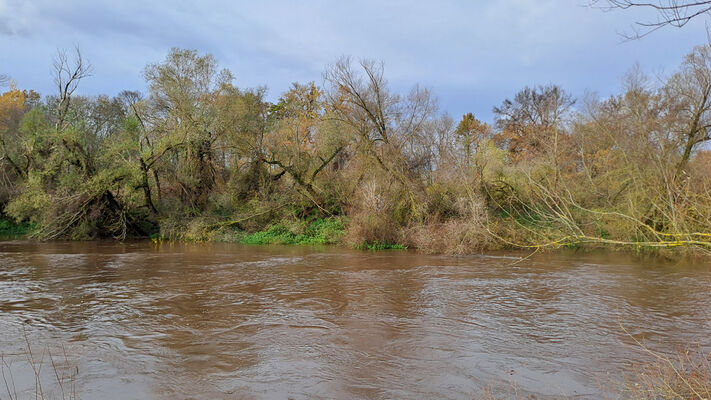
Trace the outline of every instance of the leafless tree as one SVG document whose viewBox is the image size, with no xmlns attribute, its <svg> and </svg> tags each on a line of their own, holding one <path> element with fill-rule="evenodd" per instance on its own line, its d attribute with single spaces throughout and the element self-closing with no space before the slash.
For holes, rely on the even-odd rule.
<svg viewBox="0 0 711 400">
<path fill-rule="evenodd" d="M 7 85 L 10 81 L 10 79 L 8 75 L 4 74 L 0 74 L 0 87 L 3 87 Z"/>
<path fill-rule="evenodd" d="M 339 121 L 354 132 L 356 140 L 363 153 L 383 169 L 389 177 L 399 182 L 406 191 L 413 211 L 418 215 L 422 215 L 420 198 L 425 192 L 423 177 L 432 166 L 431 150 L 427 144 L 432 142 L 430 125 L 437 110 L 436 100 L 427 89 L 416 86 L 405 96 L 401 96 L 391 91 L 384 76 L 384 63 L 370 60 L 361 60 L 358 66 L 354 66 L 349 58 L 342 58 L 335 64 L 328 68 L 324 76 L 328 88 L 326 99 L 329 109 L 335 120 Z"/>
<path fill-rule="evenodd" d="M 656 0 L 642 1 L 620 0 L 592 0 L 591 5 L 607 11 L 618 9 L 629 9 L 636 8 L 653 10 L 657 12 L 657 19 L 653 20 L 636 22 L 631 33 L 626 33 L 622 35 L 627 39 L 637 39 L 645 36 L 659 29 L 667 26 L 678 27 L 682 27 L 695 18 L 711 12 L 711 1 L 707 0 L 703 1 L 695 0 Z"/>
<path fill-rule="evenodd" d="M 75 55 L 71 61 L 65 50 L 58 50 L 53 60 L 54 74 L 54 82 L 58 90 L 59 100 L 57 112 L 57 128 L 63 127 L 70 104 L 72 96 L 76 90 L 81 80 L 91 75 L 91 66 L 89 62 L 84 59 L 78 47 L 75 47 Z"/>
<path fill-rule="evenodd" d="M 330 89 L 326 99 L 338 119 L 350 126 L 358 133 L 359 139 L 378 163 L 399 180 L 427 163 L 423 156 L 426 152 L 421 144 L 429 141 L 428 123 L 437 111 L 436 100 L 427 89 L 415 86 L 407 96 L 399 96 L 391 91 L 384 76 L 384 63 L 370 60 L 361 60 L 359 67 L 354 67 L 349 58 L 342 58 L 325 72 L 325 79 Z"/>
<path fill-rule="evenodd" d="M 678 118 L 676 133 L 680 147 L 683 149 L 681 158 L 677 165 L 674 177 L 679 179 L 684 174 L 693 153 L 706 142 L 711 141 L 711 45 L 697 46 L 685 59 L 679 72 L 671 77 L 664 89 L 670 105 L 670 114 Z"/>
<path fill-rule="evenodd" d="M 87 60 L 84 59 L 78 47 L 76 47 L 74 56 L 70 58 L 65 50 L 58 50 L 53 61 L 53 66 L 54 82 L 58 91 L 58 101 L 56 111 L 56 122 L 55 126 L 57 130 L 62 130 L 65 126 L 72 102 L 72 96 L 83 78 L 90 76 L 91 71 L 91 67 Z M 94 173 L 94 164 L 92 158 L 87 150 L 82 144 L 75 140 L 69 140 L 62 138 L 62 144 L 69 153 L 73 155 L 73 162 L 76 166 L 81 168 L 88 177 Z"/>
</svg>

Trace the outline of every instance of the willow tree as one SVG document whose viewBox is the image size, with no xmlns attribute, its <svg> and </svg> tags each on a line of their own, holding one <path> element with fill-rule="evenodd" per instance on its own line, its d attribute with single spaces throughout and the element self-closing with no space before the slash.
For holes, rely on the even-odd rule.
<svg viewBox="0 0 711 400">
<path fill-rule="evenodd" d="M 332 129 L 327 118 L 322 91 L 311 82 L 304 85 L 295 83 L 279 100 L 271 109 L 272 126 L 267 135 L 265 142 L 265 154 L 262 160 L 267 164 L 276 167 L 274 178 L 277 179 L 286 174 L 304 191 L 306 196 L 322 210 L 321 191 L 316 182 L 318 177 L 344 149 L 348 141 L 337 129 Z"/>
<path fill-rule="evenodd" d="M 222 180 L 228 184 L 230 192 L 235 192 L 240 201 L 261 191 L 268 183 L 264 166 L 262 161 L 265 155 L 264 139 L 268 129 L 270 103 L 265 100 L 266 88 L 262 87 L 244 90 L 234 87 L 229 87 L 218 97 L 217 102 L 220 118 L 221 134 L 216 144 L 218 148 L 217 154 L 220 166 L 219 171 Z"/>
<path fill-rule="evenodd" d="M 109 168 L 108 155 L 105 151 L 105 141 L 117 131 L 125 115 L 118 103 L 105 96 L 92 98 L 76 95 L 81 81 L 90 74 L 90 66 L 77 49 L 73 57 L 61 50 L 56 54 L 54 65 L 54 80 L 57 90 L 56 95 L 47 98 L 45 104 L 37 104 L 25 114 L 14 142 L 20 152 L 15 159 L 19 169 L 23 171 L 18 193 L 5 208 L 6 213 L 19 221 L 28 220 L 38 225 L 37 236 L 44 239 L 63 237 L 88 238 L 105 236 L 124 237 L 130 234 L 145 234 L 118 194 L 127 176 L 124 170 Z"/>
<path fill-rule="evenodd" d="M 698 47 L 684 59 L 680 69 L 664 82 L 657 84 L 635 69 L 628 75 L 624 93 L 599 101 L 590 101 L 574 126 L 572 137 L 575 147 L 573 168 L 563 171 L 560 187 L 552 187 L 534 179 L 528 179 L 527 191 L 517 194 L 523 209 L 518 214 L 536 223 L 521 228 L 536 235 L 538 243 L 546 246 L 576 243 L 605 243 L 640 247 L 691 246 L 703 248 L 711 247 L 708 239 L 711 235 L 711 195 L 702 165 L 704 158 L 703 146 L 709 141 L 711 98 L 708 47 Z"/>
<path fill-rule="evenodd" d="M 198 209 L 203 209 L 207 203 L 209 195 L 215 183 L 215 153 L 214 144 L 224 131 L 225 127 L 220 120 L 217 103 L 221 95 L 231 87 L 232 75 L 226 68 L 218 72 L 216 61 L 212 55 L 200 55 L 196 50 L 186 50 L 173 48 L 163 63 L 147 65 L 144 74 L 150 88 L 150 96 L 148 100 L 150 104 L 151 122 L 149 129 L 159 130 L 164 135 L 171 135 L 184 145 L 173 149 L 170 169 L 181 199 L 187 204 Z"/>
</svg>

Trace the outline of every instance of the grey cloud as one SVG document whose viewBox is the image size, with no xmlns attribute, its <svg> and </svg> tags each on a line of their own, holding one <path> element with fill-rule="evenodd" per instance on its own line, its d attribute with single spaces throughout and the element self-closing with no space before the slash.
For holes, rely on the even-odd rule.
<svg viewBox="0 0 711 400">
<path fill-rule="evenodd" d="M 283 0 L 264 2 L 216 0 L 203 1 L 73 0 L 0 0 L 0 51 L 10 55 L 1 65 L 23 85 L 44 91 L 52 90 L 47 74 L 54 49 L 79 44 L 94 66 L 96 75 L 82 87 L 87 92 L 116 93 L 124 88 L 143 89 L 141 72 L 147 63 L 161 61 L 171 46 L 187 47 L 214 54 L 222 65 L 234 71 L 237 85 L 251 87 L 267 84 L 274 99 L 294 81 L 319 80 L 324 66 L 344 54 L 385 60 L 386 73 L 394 88 L 405 91 L 417 82 L 433 89 L 443 108 L 455 117 L 470 110 L 488 119 L 492 107 L 525 85 L 555 82 L 580 95 L 588 88 L 604 94 L 616 91 L 621 74 L 636 61 L 652 70 L 672 68 L 693 45 L 705 41 L 703 22 L 688 25 L 684 30 L 661 30 L 650 40 L 621 44 L 616 31 L 626 28 L 636 16 L 629 13 L 604 13 L 584 7 L 576 0 L 499 0 L 483 1 L 443 0 L 435 3 L 409 0 L 336 2 L 321 0 L 298 2 Z"/>
</svg>

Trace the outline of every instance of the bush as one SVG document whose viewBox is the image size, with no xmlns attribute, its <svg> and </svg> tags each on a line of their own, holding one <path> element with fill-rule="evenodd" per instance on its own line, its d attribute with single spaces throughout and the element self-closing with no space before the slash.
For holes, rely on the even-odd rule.
<svg viewBox="0 0 711 400">
<path fill-rule="evenodd" d="M 432 254 L 464 254 L 494 248 L 496 244 L 487 230 L 486 208 L 482 199 L 462 197 L 452 202 L 450 208 L 456 217 L 452 217 L 447 220 L 441 221 L 441 215 L 436 218 L 429 219 L 426 223 L 415 226 L 408 230 L 405 243 L 412 247 L 417 248 L 420 252 Z"/>
<path fill-rule="evenodd" d="M 366 244 L 385 243 L 399 243 L 402 236 L 402 221 L 397 221 L 403 218 L 398 199 L 403 199 L 403 192 L 390 186 L 386 186 L 375 179 L 360 185 L 350 208 L 349 212 L 350 220 L 345 237 L 345 241 L 349 246 L 357 248 L 367 248 Z"/>
</svg>

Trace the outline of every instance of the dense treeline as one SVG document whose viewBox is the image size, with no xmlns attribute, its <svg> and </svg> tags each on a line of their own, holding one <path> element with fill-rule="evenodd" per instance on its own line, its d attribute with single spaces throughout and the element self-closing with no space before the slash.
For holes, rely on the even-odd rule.
<svg viewBox="0 0 711 400">
<path fill-rule="evenodd" d="M 496 247 L 552 247 L 599 243 L 637 247 L 674 246 L 708 250 L 711 243 L 711 154 L 704 146 L 711 138 L 711 47 L 695 47 L 671 77 L 651 80 L 635 69 L 626 78 L 623 93 L 606 99 L 576 99 L 556 85 L 525 88 L 495 108 L 496 121 L 492 126 L 467 113 L 459 122 L 439 112 L 432 93 L 418 86 L 401 95 L 389 89 L 382 63 L 342 59 L 325 69 L 323 84 L 296 83 L 274 104 L 265 100 L 265 88 L 244 89 L 234 86 L 231 72 L 220 69 L 212 56 L 174 48 L 163 62 L 148 65 L 144 72 L 149 93 L 125 91 L 114 97 L 76 95 L 77 87 L 91 70 L 78 51 L 70 57 L 60 52 L 55 61 L 56 94 L 46 97 L 11 86 L 0 98 L 0 203 L 5 217 L 32 227 L 31 235 L 41 239 L 119 238 L 155 236 L 180 239 L 303 242 L 343 242 L 353 246 L 380 247 L 397 244 L 432 252 L 461 253 Z"/>
</svg>

